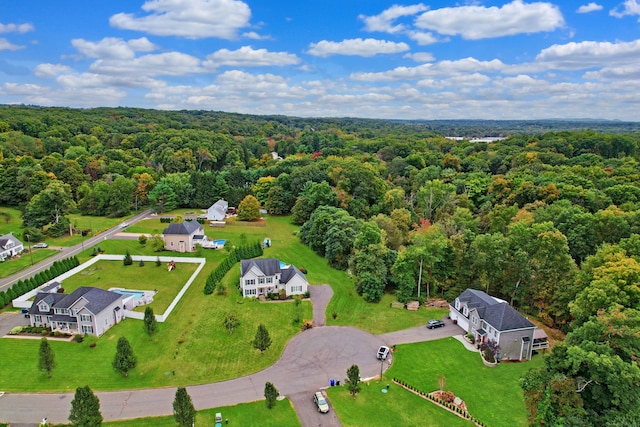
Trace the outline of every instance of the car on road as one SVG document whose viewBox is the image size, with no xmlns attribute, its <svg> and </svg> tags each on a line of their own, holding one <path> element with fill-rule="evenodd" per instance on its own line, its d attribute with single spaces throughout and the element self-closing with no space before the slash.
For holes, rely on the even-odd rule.
<svg viewBox="0 0 640 427">
<path fill-rule="evenodd" d="M 38 243 L 33 246 L 33 248 L 47 248 L 48 246 L 48 244 L 43 242 L 39 243 Z"/>
<path fill-rule="evenodd" d="M 380 346 L 377 353 L 377 358 L 380 360 L 386 360 L 390 350 L 389 347 L 385 346 Z"/>
<path fill-rule="evenodd" d="M 324 396 L 321 391 L 319 391 L 314 394 L 313 400 L 319 412 L 324 413 L 328 413 L 329 411 L 329 406 Z"/>
<path fill-rule="evenodd" d="M 127 228 L 130 224 L 128 222 L 124 222 L 120 224 L 120 228 L 122 229 Z"/>
<path fill-rule="evenodd" d="M 446 326 L 445 325 L 444 321 L 440 320 L 434 320 L 429 320 L 426 325 L 426 326 L 428 329 L 432 329 L 442 327 Z"/>
</svg>

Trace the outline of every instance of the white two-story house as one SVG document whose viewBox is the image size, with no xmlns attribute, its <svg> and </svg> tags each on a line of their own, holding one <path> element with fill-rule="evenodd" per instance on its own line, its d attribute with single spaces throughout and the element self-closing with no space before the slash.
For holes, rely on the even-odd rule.
<svg viewBox="0 0 640 427">
<path fill-rule="evenodd" d="M 0 260 L 4 260 L 11 257 L 15 256 L 21 253 L 24 249 L 23 243 L 14 236 L 14 235 L 10 233 L 5 235 L 0 236 Z"/>
<path fill-rule="evenodd" d="M 265 259 L 259 259 L 241 260 L 240 273 L 240 286 L 243 297 L 257 297 L 280 292 L 283 288 L 287 296 L 305 294 L 308 290 L 308 283 L 303 273 L 293 265 L 287 265 L 274 258 L 269 258 Z"/>
<path fill-rule="evenodd" d="M 80 287 L 70 294 L 41 292 L 37 294 L 29 311 L 29 315 L 31 326 L 46 326 L 55 331 L 71 334 L 86 334 L 100 336 L 114 325 L 124 319 L 123 306 L 123 296 L 117 293 L 91 287 Z"/>
<path fill-rule="evenodd" d="M 450 304 L 450 318 L 469 334 L 473 335 L 475 342 L 479 344 L 489 341 L 494 341 L 499 345 L 501 360 L 530 360 L 533 350 L 539 350 L 548 347 L 547 337 L 543 330 L 537 328 L 532 323 L 510 306 L 507 302 L 491 296 L 482 291 L 473 289 L 467 289 Z"/>
</svg>

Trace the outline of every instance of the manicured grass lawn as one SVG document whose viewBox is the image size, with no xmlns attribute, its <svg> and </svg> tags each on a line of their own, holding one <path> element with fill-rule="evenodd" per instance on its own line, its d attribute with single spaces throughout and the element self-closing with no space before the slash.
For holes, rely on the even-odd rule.
<svg viewBox="0 0 640 427">
<path fill-rule="evenodd" d="M 157 290 L 152 303 L 148 305 L 153 309 L 155 314 L 163 314 L 180 290 L 199 266 L 194 263 L 177 263 L 175 270 L 168 272 L 165 263 L 160 266 L 156 266 L 155 262 L 146 262 L 141 268 L 136 260 L 129 266 L 124 266 L 122 261 L 99 261 L 86 269 L 64 280 L 63 285 L 66 293 L 70 293 L 81 286 L 90 286 L 107 290 L 114 287 L 118 287 L 133 290 Z M 139 306 L 134 311 L 144 311 L 147 306 Z"/>
<path fill-rule="evenodd" d="M 26 248 L 27 252 L 23 253 L 21 256 L 8 259 L 4 262 L 0 262 L 0 278 L 4 278 L 20 272 L 21 271 L 49 257 L 58 252 L 58 251 L 50 249 L 31 249 L 31 253 L 28 252 L 28 248 Z"/>
<path fill-rule="evenodd" d="M 22 241 L 22 236 L 21 236 L 23 228 L 22 223 L 22 212 L 18 209 L 8 207 L 0 206 L 0 235 L 7 234 L 11 232 Z"/>
<path fill-rule="evenodd" d="M 487 425 L 499 427 L 527 426 L 526 411 L 523 401 L 523 394 L 518 384 L 519 378 L 528 370 L 542 365 L 543 359 L 541 355 L 534 356 L 533 360 L 528 362 L 503 362 L 493 369 L 484 366 L 478 353 L 467 351 L 460 342 L 453 338 L 398 346 L 394 355 L 393 366 L 384 374 L 390 378 L 396 377 L 424 392 L 439 390 L 439 379 L 443 375 L 447 383 L 445 389 L 452 392 L 465 401 L 471 415 Z"/>
<path fill-rule="evenodd" d="M 288 398 L 276 403 L 275 407 L 271 409 L 267 409 L 264 401 L 259 401 L 231 406 L 198 411 L 196 417 L 196 426 L 215 426 L 215 413 L 220 412 L 224 418 L 229 420 L 229 426 L 255 427 L 290 427 L 301 426 L 296 414 Z M 103 422 L 103 427 L 175 427 L 176 423 L 173 416 L 166 416 L 160 417 L 143 418 L 131 420 L 114 422 Z M 228 425 L 223 423 L 224 426 Z"/>
<path fill-rule="evenodd" d="M 368 383 L 361 383 L 361 392 L 353 399 L 345 386 L 331 387 L 327 391 L 332 408 L 338 416 L 343 427 L 357 427 L 366 426 L 370 427 L 403 426 L 410 427 L 414 426 L 441 427 L 474 426 L 471 422 L 463 419 L 404 389 L 390 382 L 378 382 L 374 380 Z M 391 385 L 387 393 L 380 392 L 387 384 Z"/>
</svg>

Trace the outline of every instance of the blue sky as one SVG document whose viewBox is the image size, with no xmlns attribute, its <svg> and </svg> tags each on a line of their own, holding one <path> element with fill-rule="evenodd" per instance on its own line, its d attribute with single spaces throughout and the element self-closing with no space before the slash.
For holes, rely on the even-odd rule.
<svg viewBox="0 0 640 427">
<path fill-rule="evenodd" d="M 307 117 L 358 117 L 404 119 L 502 119 L 595 118 L 639 121 L 640 104 L 640 0 L 582 1 L 520 1 L 400 2 L 373 0 L 74 0 L 0 1 L 0 103 L 77 107 L 124 106 L 164 109 L 201 109 L 257 114 L 279 114 Z"/>
</svg>

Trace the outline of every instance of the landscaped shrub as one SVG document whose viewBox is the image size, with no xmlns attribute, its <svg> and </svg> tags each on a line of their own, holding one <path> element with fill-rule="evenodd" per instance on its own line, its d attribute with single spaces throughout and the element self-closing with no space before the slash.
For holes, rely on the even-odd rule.
<svg viewBox="0 0 640 427">
<path fill-rule="evenodd" d="M 138 237 L 138 241 L 142 246 L 146 245 L 147 241 L 147 236 L 143 234 L 142 234 Z"/>
<path fill-rule="evenodd" d="M 126 266 L 132 265 L 133 261 L 131 256 L 128 250 L 127 250 L 123 259 L 123 265 Z"/>
<path fill-rule="evenodd" d="M 84 336 L 81 334 L 75 334 L 75 341 L 78 343 L 82 343 L 84 340 Z"/>
<path fill-rule="evenodd" d="M 282 300 L 286 300 L 287 298 L 286 291 L 285 289 L 281 289 L 279 292 L 279 299 Z"/>
<path fill-rule="evenodd" d="M 141 259 L 140 258 L 139 265 L 140 267 L 144 267 L 144 261 Z"/>
<path fill-rule="evenodd" d="M 297 269 L 301 270 L 299 271 L 306 275 L 307 273 L 307 269 L 304 267 L 302 266 Z"/>
</svg>

